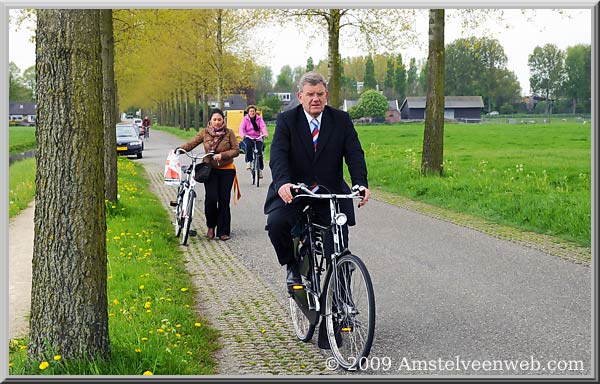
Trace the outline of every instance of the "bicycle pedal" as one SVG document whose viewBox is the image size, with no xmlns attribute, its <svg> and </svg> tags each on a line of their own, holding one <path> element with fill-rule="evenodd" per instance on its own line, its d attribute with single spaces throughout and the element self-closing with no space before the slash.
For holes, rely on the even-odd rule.
<svg viewBox="0 0 600 384">
<path fill-rule="evenodd" d="M 343 327 L 339 330 L 342 332 L 352 332 L 353 330 L 353 328 L 348 326 L 349 327 Z"/>
<path fill-rule="evenodd" d="M 294 290 L 304 290 L 304 285 L 298 284 L 293 284 L 295 285 L 291 285 L 291 289 Z"/>
<path fill-rule="evenodd" d="M 197 236 L 197 231 L 195 230 L 189 230 L 189 236 Z"/>
<path fill-rule="evenodd" d="M 178 201 L 170 201 L 170 206 L 175 207 L 178 205 L 177 202 Z"/>
</svg>

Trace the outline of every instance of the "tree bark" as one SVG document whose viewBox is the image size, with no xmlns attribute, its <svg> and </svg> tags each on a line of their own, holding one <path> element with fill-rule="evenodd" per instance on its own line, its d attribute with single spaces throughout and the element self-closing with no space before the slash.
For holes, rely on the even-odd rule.
<svg viewBox="0 0 600 384">
<path fill-rule="evenodd" d="M 37 94 L 37 158 L 30 328 L 28 354 L 30 358 L 38 359 L 58 354 L 68 359 L 109 357 L 106 231 L 104 192 L 104 165 L 103 85 L 100 31 L 100 11 L 88 9 L 39 9 L 37 14 L 36 51 Z"/>
<path fill-rule="evenodd" d="M 338 9 L 332 9 L 329 11 L 328 24 L 328 52 L 329 82 L 328 86 L 329 96 L 328 104 L 336 108 L 340 106 L 340 67 L 339 42 L 341 11 Z"/>
<path fill-rule="evenodd" d="M 445 76 L 444 43 L 444 9 L 432 9 L 429 13 L 429 36 L 428 59 L 428 68 L 426 110 L 422 157 L 421 170 L 424 175 L 433 174 L 443 175 L 443 149 L 444 127 L 444 86 Z"/>
<path fill-rule="evenodd" d="M 116 201 L 118 190 L 117 165 L 117 154 L 115 149 L 116 137 L 116 131 L 115 126 L 117 122 L 116 95 L 114 72 L 114 41 L 113 30 L 112 9 L 100 10 L 101 16 L 101 33 L 102 55 L 103 91 L 103 108 L 104 130 L 104 143 L 105 197 L 108 201 Z"/>
</svg>

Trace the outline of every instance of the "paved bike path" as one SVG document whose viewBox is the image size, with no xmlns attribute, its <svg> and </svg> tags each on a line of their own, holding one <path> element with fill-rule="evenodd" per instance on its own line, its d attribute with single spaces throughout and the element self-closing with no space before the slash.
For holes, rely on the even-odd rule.
<svg viewBox="0 0 600 384">
<path fill-rule="evenodd" d="M 503 375 L 556 374 L 589 375 L 591 371 L 591 291 L 593 286 L 591 268 L 547 253 L 514 239 L 510 241 L 440 219 L 428 212 L 424 214 L 381 201 L 373 200 L 357 211 L 358 225 L 350 229 L 351 250 L 362 257 L 369 269 L 374 283 L 377 305 L 377 328 L 371 358 L 392 361 L 392 369 L 367 370 L 363 373 L 400 376 L 425 375 Z M 278 265 L 264 228 L 265 218 L 261 210 L 270 176 L 267 166 L 263 185 L 257 188 L 250 185 L 250 175 L 243 169 L 243 154 L 236 161 L 243 196 L 236 206 L 232 204 L 232 239 L 226 242 L 205 240 L 202 211 L 203 189 L 199 188 L 199 206 L 194 224 L 200 236 L 193 238 L 186 254 L 189 268 L 201 294 L 197 309 L 223 331 L 224 341 L 220 374 L 249 375 L 286 374 L 299 375 L 327 373 L 322 363 L 328 354 L 319 351 L 314 343 L 304 344 L 294 341 L 287 316 L 283 268 Z M 405 359 L 425 360 L 452 359 L 457 357 L 468 360 L 503 359 L 571 360 L 584 362 L 584 370 L 572 372 L 529 371 L 417 370 L 398 369 Z M 146 166 L 153 190 L 166 204 L 175 190 L 164 185 L 160 179 L 167 151 L 182 141 L 155 130 L 140 162 Z M 300 366 L 294 365 L 299 355 L 309 356 Z M 243 306 L 249 300 L 247 295 L 257 299 L 254 306 Z M 238 342 L 247 334 L 253 335 L 244 343 Z M 253 280 L 259 273 L 262 279 Z"/>
</svg>

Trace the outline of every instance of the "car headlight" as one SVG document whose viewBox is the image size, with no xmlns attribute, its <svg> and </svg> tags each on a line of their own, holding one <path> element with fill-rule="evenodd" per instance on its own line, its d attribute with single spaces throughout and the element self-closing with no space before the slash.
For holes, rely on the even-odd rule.
<svg viewBox="0 0 600 384">
<path fill-rule="evenodd" d="M 341 226 L 347 223 L 347 216 L 343 213 L 337 213 L 335 217 L 335 222 L 336 224 Z"/>
<path fill-rule="evenodd" d="M 130 142 L 130 145 L 140 145 L 143 143 L 140 141 L 134 141 Z"/>
</svg>

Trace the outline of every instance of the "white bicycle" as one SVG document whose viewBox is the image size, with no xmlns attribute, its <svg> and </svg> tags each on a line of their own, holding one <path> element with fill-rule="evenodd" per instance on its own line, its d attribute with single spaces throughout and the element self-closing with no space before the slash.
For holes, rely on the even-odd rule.
<svg viewBox="0 0 600 384">
<path fill-rule="evenodd" d="M 194 231 L 190 231 L 194 211 L 196 194 L 195 187 L 197 182 L 195 178 L 196 167 L 206 157 L 215 155 L 211 152 L 201 155 L 196 155 L 179 148 L 177 154 L 183 153 L 191 159 L 191 164 L 188 166 L 182 166 L 182 177 L 178 188 L 176 201 L 170 201 L 170 205 L 174 207 L 175 217 L 175 233 L 176 237 L 181 237 L 180 243 L 186 246 L 190 235 L 194 235 Z"/>
</svg>

